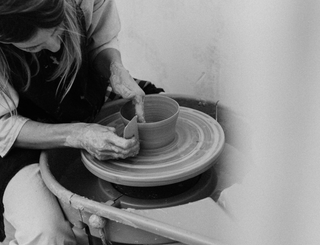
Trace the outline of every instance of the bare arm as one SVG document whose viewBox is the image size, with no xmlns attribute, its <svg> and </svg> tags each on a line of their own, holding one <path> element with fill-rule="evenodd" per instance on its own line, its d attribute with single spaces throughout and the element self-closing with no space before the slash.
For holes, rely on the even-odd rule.
<svg viewBox="0 0 320 245">
<path fill-rule="evenodd" d="M 94 60 L 94 64 L 99 72 L 108 80 L 110 77 L 110 82 L 114 92 L 119 95 L 127 99 L 131 99 L 135 105 L 136 113 L 139 122 L 145 122 L 144 113 L 144 99 L 145 93 L 133 79 L 127 70 L 122 65 L 120 52 L 118 50 L 111 48 L 103 50 L 98 54 Z"/>
<path fill-rule="evenodd" d="M 139 150 L 139 143 L 135 138 L 131 139 L 125 139 L 116 135 L 113 128 L 104 126 L 97 124 L 75 123 L 59 124 L 49 124 L 41 123 L 29 120 L 22 127 L 18 136 L 15 141 L 14 146 L 23 148 L 40 149 L 47 149 L 59 147 L 68 147 L 84 149 L 88 151 L 92 155 L 98 159 L 103 160 L 114 158 L 126 158 L 138 154 Z M 110 48 L 104 50 L 97 55 L 94 61 L 97 68 L 106 78 L 111 75 L 110 66 L 111 62 L 121 62 L 120 52 L 118 50 Z M 135 81 L 128 81 L 138 87 Z"/>
<path fill-rule="evenodd" d="M 23 148 L 42 149 L 47 149 L 66 146 L 66 140 L 68 136 L 72 135 L 76 131 L 81 129 L 85 125 L 83 123 L 65 124 L 47 124 L 29 120 L 25 123 L 20 132 L 15 142 L 14 146 Z M 76 145 L 70 147 L 78 148 Z"/>
<path fill-rule="evenodd" d="M 109 79 L 111 75 L 110 66 L 112 62 L 122 63 L 121 56 L 119 50 L 112 48 L 109 48 L 102 50 L 95 58 L 93 62 L 94 62 L 94 66 L 96 67 L 97 71 L 107 79 Z"/>
<path fill-rule="evenodd" d="M 120 137 L 115 134 L 115 129 L 97 124 L 76 123 L 64 124 L 48 124 L 31 121 L 27 121 L 22 128 L 15 142 L 14 146 L 23 148 L 40 149 L 47 149 L 61 147 L 69 147 L 83 149 L 87 150 L 92 155 L 98 159 L 103 160 L 114 158 L 125 158 L 136 155 L 139 150 L 139 144 L 134 138 L 128 140 Z"/>
</svg>

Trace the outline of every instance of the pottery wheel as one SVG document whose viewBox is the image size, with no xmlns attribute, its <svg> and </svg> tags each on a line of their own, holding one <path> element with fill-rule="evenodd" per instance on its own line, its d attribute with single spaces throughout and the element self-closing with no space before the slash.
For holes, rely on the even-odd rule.
<svg viewBox="0 0 320 245">
<path fill-rule="evenodd" d="M 85 151 L 80 152 L 82 161 L 88 170 L 98 177 L 104 180 L 121 185 L 146 187 L 147 186 L 158 186 L 176 183 L 191 178 L 200 174 L 210 168 L 223 150 L 225 139 L 224 133 L 220 125 L 217 121 L 208 115 L 200 111 L 185 107 L 180 107 L 180 113 L 177 121 L 175 138 L 171 143 L 164 147 L 156 149 L 141 149 L 138 156 L 125 159 L 99 161 Z M 115 113 L 99 121 L 100 124 L 115 127 L 118 135 L 122 135 L 124 128 L 119 113 Z"/>
</svg>

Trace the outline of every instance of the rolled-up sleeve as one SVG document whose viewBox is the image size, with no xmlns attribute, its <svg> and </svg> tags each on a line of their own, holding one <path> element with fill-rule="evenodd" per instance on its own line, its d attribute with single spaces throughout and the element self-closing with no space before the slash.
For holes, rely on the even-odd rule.
<svg viewBox="0 0 320 245">
<path fill-rule="evenodd" d="M 94 59 L 97 54 L 101 51 L 108 48 L 112 48 L 119 49 L 119 44 L 117 36 L 120 31 L 121 27 L 120 21 L 115 1 L 109 0 L 79 0 L 80 6 L 84 14 L 86 22 L 87 33 L 88 43 L 88 49 L 91 59 Z"/>
<path fill-rule="evenodd" d="M 11 99 L 3 93 L 0 94 L 0 156 L 3 157 L 9 152 L 18 136 L 20 131 L 22 127 L 29 119 L 12 113 L 11 112 L 15 109 L 19 99 L 17 94 L 9 85 L 9 91 L 11 95 Z"/>
</svg>

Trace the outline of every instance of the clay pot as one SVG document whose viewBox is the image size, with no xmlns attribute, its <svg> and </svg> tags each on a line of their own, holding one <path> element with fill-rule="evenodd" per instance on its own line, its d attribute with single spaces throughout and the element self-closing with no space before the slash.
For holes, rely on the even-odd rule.
<svg viewBox="0 0 320 245">
<path fill-rule="evenodd" d="M 145 95 L 144 107 L 146 123 L 138 123 L 138 129 L 139 133 L 140 145 L 142 149 L 153 149 L 160 148 L 169 144 L 174 140 L 175 136 L 175 132 L 176 124 L 178 117 L 180 109 L 179 104 L 173 99 L 169 97 L 162 95 L 155 94 L 157 95 Z M 131 101 L 130 101 L 123 105 L 120 111 L 120 115 L 124 125 L 127 125 L 130 120 L 135 116 L 135 110 L 134 106 Z"/>
</svg>

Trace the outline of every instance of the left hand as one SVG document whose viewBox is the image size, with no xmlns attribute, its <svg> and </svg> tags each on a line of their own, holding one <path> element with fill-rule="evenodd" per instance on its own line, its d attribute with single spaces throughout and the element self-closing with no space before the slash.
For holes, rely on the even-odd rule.
<svg viewBox="0 0 320 245">
<path fill-rule="evenodd" d="M 144 111 L 144 100 L 145 94 L 144 92 L 134 80 L 129 73 L 123 66 L 121 63 L 116 62 L 112 62 L 110 66 L 111 75 L 110 79 L 111 85 L 113 89 L 114 92 L 119 95 L 126 99 L 132 99 L 133 102 L 135 106 L 136 114 L 138 118 L 138 122 L 145 122 Z"/>
<path fill-rule="evenodd" d="M 70 134 L 66 137 L 65 146 L 74 148 L 78 148 L 86 150 L 90 154 L 99 160 L 117 159 L 121 158 L 122 159 L 135 156 L 139 153 L 140 148 L 140 144 L 137 138 L 134 137 L 129 139 L 126 139 L 117 135 L 116 133 L 116 129 L 112 127 L 105 126 L 98 124 L 77 123 L 73 125 L 73 129 Z"/>
</svg>

